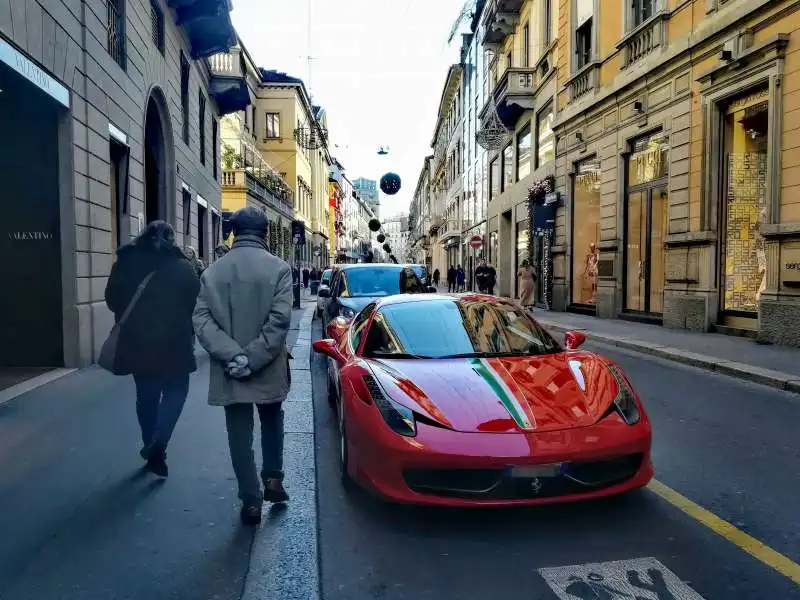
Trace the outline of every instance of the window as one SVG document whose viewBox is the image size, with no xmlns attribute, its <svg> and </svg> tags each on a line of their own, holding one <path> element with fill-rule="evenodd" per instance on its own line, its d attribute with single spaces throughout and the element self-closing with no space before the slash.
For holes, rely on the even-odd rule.
<svg viewBox="0 0 800 600">
<path fill-rule="evenodd" d="M 502 171 L 501 192 L 502 192 L 511 187 L 514 182 L 513 146 L 510 142 L 505 148 L 502 155 Z"/>
<path fill-rule="evenodd" d="M 123 0 L 107 0 L 107 17 L 106 21 L 107 45 L 107 50 L 111 56 L 120 67 L 125 69 L 126 65 L 126 37 L 125 16 Z"/>
<path fill-rule="evenodd" d="M 544 18 L 543 41 L 545 46 L 549 46 L 552 41 L 552 0 L 544 0 Z"/>
<path fill-rule="evenodd" d="M 536 150 L 536 169 L 542 166 L 554 159 L 554 134 L 552 130 L 553 118 L 554 120 L 553 106 L 551 105 L 539 112 L 536 118 L 537 127 Z"/>
<path fill-rule="evenodd" d="M 199 95 L 199 116 L 198 120 L 199 134 L 199 146 L 200 160 L 202 165 L 206 165 L 206 151 L 205 118 L 206 100 L 201 91 Z"/>
<path fill-rule="evenodd" d="M 600 226 L 600 164 L 593 160 L 578 164 L 574 178 L 572 238 L 573 245 L 572 268 L 572 303 L 595 305 L 597 298 L 597 280 L 599 256 Z"/>
<path fill-rule="evenodd" d="M 163 55 L 165 51 L 164 22 L 164 17 L 163 12 L 158 4 L 158 0 L 150 0 L 151 31 L 152 41 L 161 54 Z"/>
<path fill-rule="evenodd" d="M 251 110 L 252 133 L 254 138 L 257 134 L 257 123 L 256 108 L 254 104 L 251 108 Z"/>
<path fill-rule="evenodd" d="M 184 143 L 188 145 L 190 141 L 189 130 L 189 88 L 190 66 L 185 55 L 182 50 L 180 54 L 181 88 L 182 126 L 182 138 Z"/>
<path fill-rule="evenodd" d="M 183 187 L 182 192 L 182 203 L 183 225 L 183 232 L 187 243 L 189 242 L 191 233 L 191 192 Z"/>
<path fill-rule="evenodd" d="M 575 37 L 576 69 L 579 69 L 591 62 L 593 53 L 593 22 L 594 0 L 576 0 L 577 16 L 576 22 Z"/>
<path fill-rule="evenodd" d="M 205 206 L 202 205 L 198 199 L 198 257 L 205 262 L 208 253 L 207 250 L 207 210 Z"/>
<path fill-rule="evenodd" d="M 350 341 L 352 349 L 354 352 L 358 350 L 365 327 L 376 304 L 372 303 L 366 307 L 358 314 L 354 318 L 353 323 L 350 329 Z M 343 280 L 344 273 L 341 274 L 337 281 Z"/>
<path fill-rule="evenodd" d="M 215 250 L 217 246 L 221 241 L 221 220 L 220 215 L 215 212 L 212 212 L 212 245 Z"/>
<path fill-rule="evenodd" d="M 526 23 L 523 28 L 522 45 L 523 43 L 522 52 L 522 66 L 526 68 L 530 66 L 530 27 L 529 23 Z"/>
<path fill-rule="evenodd" d="M 212 162 L 213 176 L 215 181 L 218 180 L 219 159 L 218 158 L 218 123 L 216 118 L 212 118 Z"/>
<path fill-rule="evenodd" d="M 652 17 L 657 8 L 657 0 L 632 0 L 632 28 L 637 27 Z"/>
<path fill-rule="evenodd" d="M 521 308 L 516 305 L 477 301 L 461 302 L 449 299 L 437 302 L 395 304 L 382 308 L 373 321 L 383 328 L 373 339 L 370 331 L 368 342 L 376 341 L 382 353 L 399 354 L 430 358 L 441 358 L 455 355 L 468 357 L 492 355 L 521 356 L 553 354 L 561 351 L 558 343 Z M 365 343 L 365 355 L 368 349 Z"/>
<path fill-rule="evenodd" d="M 377 266 L 373 268 L 366 267 L 355 269 L 351 269 L 343 273 L 341 297 L 379 297 L 400 294 L 400 274 L 403 267 L 385 267 Z"/>
<path fill-rule="evenodd" d="M 279 113 L 271 113 L 267 112 L 266 115 L 266 124 L 265 137 L 269 139 L 276 139 L 280 138 L 280 117 Z"/>
<path fill-rule="evenodd" d="M 112 250 L 124 245 L 128 241 L 130 232 L 129 207 L 128 208 L 129 192 L 128 194 L 130 151 L 128 146 L 117 142 L 112 138 L 110 142 L 110 176 L 111 226 Z"/>
<path fill-rule="evenodd" d="M 531 168 L 531 125 L 527 124 L 517 135 L 517 162 L 516 166 L 517 174 L 517 181 L 522 180 L 530 174 Z"/>
<path fill-rule="evenodd" d="M 511 50 L 508 51 L 506 58 L 506 69 L 511 69 L 513 60 L 512 62 L 513 55 Z"/>
</svg>

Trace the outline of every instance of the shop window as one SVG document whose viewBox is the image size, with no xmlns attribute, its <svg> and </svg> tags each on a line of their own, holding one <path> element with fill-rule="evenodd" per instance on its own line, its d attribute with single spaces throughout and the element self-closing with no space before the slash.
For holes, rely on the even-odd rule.
<svg viewBox="0 0 800 600">
<path fill-rule="evenodd" d="M 541 167 L 554 159 L 554 134 L 552 128 L 554 117 L 553 108 L 552 104 L 537 114 L 536 121 L 537 134 L 536 143 L 536 169 Z"/>
<path fill-rule="evenodd" d="M 760 236 L 760 225 L 766 221 L 767 209 L 767 183 L 769 106 L 765 99 L 767 92 L 765 88 L 731 102 L 725 111 L 723 138 L 725 154 L 725 196 L 723 202 L 724 217 L 722 223 L 723 251 L 722 308 L 725 313 L 746 313 L 741 316 L 755 316 L 758 310 L 760 297 L 766 286 L 766 259 L 764 238 Z"/>
<path fill-rule="evenodd" d="M 596 161 L 588 161 L 578 165 L 573 183 L 572 236 L 572 303 L 594 305 L 597 298 L 597 274 L 599 258 L 600 224 L 600 164 Z"/>
<path fill-rule="evenodd" d="M 279 113 L 271 113 L 267 112 L 266 115 L 266 128 L 265 137 L 268 139 L 276 139 L 280 138 L 280 117 Z"/>
<path fill-rule="evenodd" d="M 529 175 L 531 170 L 531 125 L 527 124 L 517 135 L 516 163 L 517 181 L 520 181 Z"/>
<path fill-rule="evenodd" d="M 490 201 L 498 197 L 501 192 L 501 178 L 500 161 L 499 157 L 497 157 L 491 161 L 489 172 L 489 199 Z"/>
<path fill-rule="evenodd" d="M 514 182 L 514 174 L 513 147 L 510 142 L 505 148 L 502 155 L 502 174 L 501 193 L 513 186 Z"/>
<path fill-rule="evenodd" d="M 110 142 L 110 186 L 111 226 L 112 250 L 126 244 L 130 235 L 129 208 L 129 178 L 128 174 L 129 170 L 130 151 L 128 146 L 117 142 L 112 138 Z"/>
<path fill-rule="evenodd" d="M 528 219 L 516 223 L 516 251 L 515 276 L 515 297 L 519 297 L 519 278 L 516 274 L 522 266 L 523 261 L 528 260 L 529 256 L 529 246 L 530 236 Z"/>
<path fill-rule="evenodd" d="M 124 0 L 107 0 L 106 5 L 107 14 L 106 18 L 107 50 L 115 62 L 122 68 L 126 69 L 126 38 L 125 11 Z"/>
<path fill-rule="evenodd" d="M 575 32 L 575 65 L 576 69 L 580 69 L 591 62 L 593 54 L 594 22 L 593 23 L 594 4 L 595 0 L 575 0 L 576 11 Z"/>
</svg>

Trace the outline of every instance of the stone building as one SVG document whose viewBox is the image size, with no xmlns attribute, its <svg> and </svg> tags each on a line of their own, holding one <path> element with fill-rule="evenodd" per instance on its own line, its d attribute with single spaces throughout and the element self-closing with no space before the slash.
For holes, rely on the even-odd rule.
<svg viewBox="0 0 800 600">
<path fill-rule="evenodd" d="M 559 89 L 556 123 L 556 185 L 567 201 L 558 209 L 554 293 L 555 308 L 583 311 L 603 317 L 648 320 L 669 327 L 701 331 L 714 330 L 787 344 L 800 345 L 800 195 L 800 154 L 796 140 L 800 119 L 800 4 L 786 0 L 640 0 L 613 2 L 602 0 L 560 0 L 559 31 L 557 58 Z"/>
<path fill-rule="evenodd" d="M 182 243 L 195 246 L 207 260 L 220 227 L 219 208 L 218 114 L 215 78 L 206 57 L 228 49 L 236 42 L 227 0 L 182 1 L 144 0 L 27 0 L 0 0 L 0 173 L 3 183 L 0 193 L 0 244 L 4 257 L 2 271 L 4 290 L 0 306 L 0 366 L 54 367 L 88 365 L 96 357 L 113 321 L 102 297 L 117 247 L 131 239 L 149 220 L 164 219 L 175 225 Z"/>
</svg>

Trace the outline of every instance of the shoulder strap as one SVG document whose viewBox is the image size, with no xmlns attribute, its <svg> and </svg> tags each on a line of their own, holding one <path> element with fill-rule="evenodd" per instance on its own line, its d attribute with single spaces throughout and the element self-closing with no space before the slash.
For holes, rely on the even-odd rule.
<svg viewBox="0 0 800 600">
<path fill-rule="evenodd" d="M 121 327 L 129 317 L 136 305 L 148 284 L 157 271 L 153 270 L 147 275 L 139 285 L 134 295 L 125 310 L 118 323 Z"/>
</svg>

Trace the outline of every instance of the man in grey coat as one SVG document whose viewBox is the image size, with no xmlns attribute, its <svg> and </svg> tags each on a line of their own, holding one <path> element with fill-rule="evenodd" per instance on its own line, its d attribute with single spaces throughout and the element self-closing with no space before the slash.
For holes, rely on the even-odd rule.
<svg viewBox="0 0 800 600">
<path fill-rule="evenodd" d="M 231 250 L 205 270 L 201 279 L 201 288 L 193 317 L 194 327 L 199 341 L 212 357 L 209 387 L 209 405 L 224 407 L 231 457 L 242 503 L 241 517 L 244 524 L 253 525 L 261 522 L 263 501 L 286 502 L 289 498 L 283 486 L 283 403 L 289 391 L 290 377 L 286 340 L 290 324 L 293 298 L 291 269 L 287 263 L 269 252 L 265 239 L 268 229 L 268 219 L 261 209 L 248 207 L 235 212 L 231 220 L 235 238 Z M 253 452 L 254 404 L 257 409 L 261 426 L 263 491 L 260 485 Z"/>
</svg>

